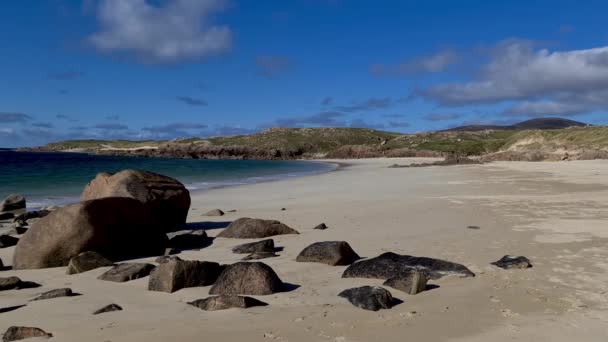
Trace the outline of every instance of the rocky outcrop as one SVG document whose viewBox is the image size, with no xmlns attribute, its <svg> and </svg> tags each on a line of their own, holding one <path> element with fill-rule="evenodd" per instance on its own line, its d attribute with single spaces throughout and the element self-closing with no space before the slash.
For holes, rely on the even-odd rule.
<svg viewBox="0 0 608 342">
<path fill-rule="evenodd" d="M 529 259 L 523 256 L 517 256 L 505 255 L 500 260 L 491 263 L 491 264 L 504 269 L 522 269 L 531 268 L 532 265 Z"/>
<path fill-rule="evenodd" d="M 385 280 L 396 277 L 404 277 L 408 276 L 410 272 L 415 270 L 424 272 L 429 279 L 438 279 L 444 276 L 453 275 L 460 277 L 473 277 L 476 275 L 463 265 L 443 260 L 430 258 L 396 254 L 391 252 L 387 252 L 380 255 L 380 256 L 355 262 L 346 269 L 341 277 L 346 278 L 372 278 Z"/>
<path fill-rule="evenodd" d="M 93 251 L 88 251 L 83 253 L 82 253 L 73 258 L 71 258 L 68 264 L 66 272 L 69 275 L 81 273 L 89 271 L 98 268 L 102 267 L 113 266 L 114 264 L 113 262 L 107 259 L 98 253 Z"/>
<path fill-rule="evenodd" d="M 388 309 L 392 308 L 393 297 L 389 291 L 381 287 L 373 286 L 363 286 L 361 287 L 353 288 L 342 291 L 339 296 L 347 299 L 353 305 L 366 310 L 375 311 L 382 309 Z"/>
<path fill-rule="evenodd" d="M 205 216 L 224 216 L 225 214 L 222 210 L 218 209 L 214 209 L 209 211 L 202 215 Z"/>
<path fill-rule="evenodd" d="M 47 216 L 34 223 L 31 227 L 21 238 L 15 249 L 13 265 L 14 269 L 29 269 L 66 266 L 71 258 L 88 251 L 94 251 L 113 261 L 124 260 L 139 257 L 163 254 L 167 241 L 163 225 L 159 225 L 150 211 L 150 208 L 135 199 L 114 197 L 93 200 L 64 207 L 53 212 Z"/>
<path fill-rule="evenodd" d="M 175 260 L 171 260 L 162 263 L 151 272 L 148 285 L 149 291 L 156 291 L 172 293 L 181 289 L 189 287 L 207 286 L 213 284 L 219 276 L 220 270 L 219 264 L 214 262 Z"/>
<path fill-rule="evenodd" d="M 145 205 L 160 225 L 164 226 L 165 231 L 173 231 L 181 229 L 185 223 L 191 200 L 189 192 L 182 183 L 172 178 L 151 172 L 138 170 L 124 170 L 115 174 L 99 173 L 84 189 L 81 196 L 81 201 L 112 197 L 126 197 L 136 199 Z"/>
<path fill-rule="evenodd" d="M 382 284 L 412 295 L 425 291 L 428 280 L 426 276 L 423 272 L 415 271 L 411 271 L 407 276 L 403 277 L 398 277 L 390 278 Z"/>
<path fill-rule="evenodd" d="M 269 295 L 284 290 L 284 284 L 271 267 L 261 262 L 239 262 L 226 267 L 210 290 L 208 294 L 225 295 Z"/>
<path fill-rule="evenodd" d="M 238 254 L 248 254 L 258 252 L 274 252 L 275 250 L 274 239 L 266 239 L 260 241 L 249 243 L 238 245 L 232 248 L 232 252 Z"/>
<path fill-rule="evenodd" d="M 24 196 L 16 194 L 12 194 L 8 196 L 5 199 L 0 202 L 0 212 L 11 211 L 21 210 L 26 208 L 26 199 Z"/>
<path fill-rule="evenodd" d="M 60 288 L 62 289 L 57 289 L 45 292 L 41 294 L 37 297 L 31 300 L 32 301 L 36 301 L 50 299 L 62 297 L 68 297 L 76 295 L 70 288 Z"/>
<path fill-rule="evenodd" d="M 172 236 L 169 240 L 168 246 L 171 248 L 174 248 L 178 250 L 184 250 L 199 249 L 209 245 L 211 241 L 204 230 L 197 230 L 191 232 L 172 235 Z"/>
<path fill-rule="evenodd" d="M 349 265 L 351 264 L 360 258 L 347 242 L 343 241 L 326 241 L 324 242 L 318 242 L 310 245 L 300 252 L 296 259 L 297 262 L 314 262 L 327 264 L 332 266 L 341 265 Z"/>
<path fill-rule="evenodd" d="M 251 297 L 246 296 L 224 295 L 219 296 L 214 296 L 202 299 L 187 303 L 191 305 L 207 311 L 212 311 L 223 310 L 233 308 L 246 308 L 258 306 L 265 306 L 269 304 L 263 302 Z"/>
<path fill-rule="evenodd" d="M 223 231 L 217 237 L 230 238 L 253 239 L 260 238 L 264 238 L 277 235 L 290 234 L 299 234 L 297 231 L 278 221 L 274 220 L 267 220 L 247 218 L 241 218 L 234 221 Z"/>
<path fill-rule="evenodd" d="M 0 248 L 5 248 L 15 246 L 18 242 L 19 240 L 20 239 L 9 235 L 0 235 Z"/>
<path fill-rule="evenodd" d="M 48 333 L 39 328 L 33 327 L 16 326 L 12 326 L 4 333 L 2 341 L 5 342 L 15 341 L 38 337 L 43 338 L 49 338 L 53 336 L 51 333 Z"/>
<path fill-rule="evenodd" d="M 109 304 L 93 312 L 93 315 L 110 312 L 117 311 L 121 311 L 123 310 L 122 307 L 116 304 Z"/>
<path fill-rule="evenodd" d="M 142 278 L 148 276 L 155 267 L 154 265 L 145 263 L 123 263 L 115 266 L 109 270 L 99 276 L 97 279 L 116 282 L 125 282 L 136 279 Z"/>
</svg>

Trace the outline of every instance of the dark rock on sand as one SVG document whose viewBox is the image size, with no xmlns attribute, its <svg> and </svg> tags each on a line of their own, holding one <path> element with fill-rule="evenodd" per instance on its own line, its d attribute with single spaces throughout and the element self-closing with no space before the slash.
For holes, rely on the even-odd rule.
<svg viewBox="0 0 608 342">
<path fill-rule="evenodd" d="M 38 337 L 49 338 L 53 336 L 51 333 L 48 333 L 39 328 L 33 327 L 16 326 L 12 326 L 4 333 L 2 341 L 5 342 L 15 341 L 32 338 Z"/>
<path fill-rule="evenodd" d="M 98 277 L 98 279 L 102 280 L 118 282 L 124 282 L 148 276 L 155 267 L 154 265 L 146 263 L 123 263 L 115 266 Z"/>
<path fill-rule="evenodd" d="M 270 237 L 270 236 L 286 234 L 299 234 L 297 231 L 278 221 L 247 218 L 241 218 L 234 221 L 223 231 L 217 237 L 230 238 L 237 238 L 250 239 Z"/>
<path fill-rule="evenodd" d="M 413 270 L 423 271 L 429 279 L 438 279 L 444 276 L 451 275 L 455 275 L 461 277 L 472 277 L 476 275 L 463 265 L 438 259 L 423 257 L 418 257 L 387 252 L 377 257 L 363 260 L 354 263 L 345 270 L 342 276 L 344 278 L 364 278 L 387 279 L 397 277 L 406 277 Z"/>
<path fill-rule="evenodd" d="M 249 295 L 267 295 L 282 291 L 285 285 L 271 267 L 261 262 L 239 262 L 226 267 L 210 290 L 208 294 L 227 295 L 236 295 L 240 294 Z"/>
<path fill-rule="evenodd" d="M 244 261 L 252 260 L 256 260 L 274 257 L 279 256 L 274 252 L 269 252 L 265 251 L 263 252 L 255 252 L 250 254 L 242 259 Z"/>
<path fill-rule="evenodd" d="M 70 259 L 67 268 L 66 273 L 69 275 L 81 273 L 101 267 L 113 266 L 115 264 L 108 259 L 107 259 L 98 253 L 93 251 L 88 251 L 83 253 L 82 253 L 75 257 Z"/>
<path fill-rule="evenodd" d="M 324 242 L 318 242 L 310 245 L 300 252 L 296 259 L 297 262 L 315 262 L 327 264 L 332 266 L 341 265 L 349 265 L 361 258 L 354 251 L 346 241 L 326 241 Z"/>
<path fill-rule="evenodd" d="M 24 196 L 16 194 L 11 194 L 2 201 L 0 203 L 0 212 L 20 210 L 26 208 L 26 200 Z"/>
<path fill-rule="evenodd" d="M 243 254 L 259 252 L 274 252 L 275 250 L 274 239 L 266 239 L 260 241 L 249 243 L 239 245 L 232 248 L 232 252 L 238 254 Z"/>
<path fill-rule="evenodd" d="M 32 301 L 44 300 L 49 299 L 63 297 L 68 297 L 73 296 L 75 295 L 71 289 L 69 288 L 60 288 L 62 289 L 57 289 L 45 292 L 41 294 L 37 297 L 31 300 Z"/>
<path fill-rule="evenodd" d="M 322 223 L 313 228 L 314 229 L 319 230 L 323 230 L 328 229 L 328 226 L 324 223 Z"/>
<path fill-rule="evenodd" d="M 101 173 L 86 186 L 81 195 L 81 201 L 111 197 L 127 197 L 138 200 L 147 207 L 160 225 L 164 227 L 166 231 L 180 230 L 185 223 L 191 200 L 189 192 L 182 183 L 172 178 L 150 172 L 139 170 L 124 170 L 115 174 Z"/>
<path fill-rule="evenodd" d="M 366 310 L 377 311 L 381 309 L 388 309 L 392 308 L 393 297 L 389 291 L 381 287 L 373 286 L 363 286 L 361 287 L 353 288 L 342 291 L 339 296 L 347 299 L 353 305 Z"/>
<path fill-rule="evenodd" d="M 0 221 L 10 220 L 14 218 L 16 216 L 12 213 L 0 213 Z"/>
<path fill-rule="evenodd" d="M 42 209 L 44 210 L 33 211 L 27 212 L 19 215 L 15 217 L 13 221 L 16 223 L 22 223 L 20 224 L 26 225 L 27 224 L 29 220 L 40 218 L 47 216 L 51 211 Z"/>
<path fill-rule="evenodd" d="M 115 261 L 162 254 L 166 246 L 167 238 L 164 228 L 154 217 L 150 209 L 135 199 L 115 197 L 88 201 L 63 207 L 38 220 L 31 227 L 21 238 L 15 249 L 13 263 L 14 269 L 31 269 L 64 266 L 68 264 L 70 259 L 84 252 L 94 251 L 111 260 Z"/>
<path fill-rule="evenodd" d="M 0 307 L 0 313 L 4 313 L 9 312 L 25 307 L 27 305 L 15 305 L 17 306 Z"/>
<path fill-rule="evenodd" d="M 20 239 L 9 235 L 0 235 L 0 248 L 5 248 L 9 247 L 14 246 L 18 243 L 19 240 Z"/>
<path fill-rule="evenodd" d="M 411 271 L 408 275 L 404 277 L 400 277 L 390 278 L 382 284 L 412 295 L 425 291 L 426 287 L 428 281 L 426 276 L 423 272 L 415 271 Z"/>
<path fill-rule="evenodd" d="M 233 308 L 246 308 L 258 306 L 265 306 L 269 304 L 263 302 L 251 297 L 246 296 L 226 295 L 222 295 L 220 296 L 214 296 L 202 299 L 187 303 L 191 305 L 207 311 L 212 311 L 223 310 Z"/>
<path fill-rule="evenodd" d="M 202 215 L 205 216 L 223 216 L 225 214 L 222 210 L 218 209 L 214 209 L 209 211 Z"/>
<path fill-rule="evenodd" d="M 181 250 L 197 249 L 202 248 L 206 246 L 211 242 L 204 230 L 198 230 L 189 233 L 179 234 L 172 236 L 169 241 L 169 247 Z"/>
<path fill-rule="evenodd" d="M 108 312 L 118 311 L 122 311 L 123 309 L 119 305 L 115 304 L 109 304 L 93 312 L 93 315 L 95 315 Z"/>
<path fill-rule="evenodd" d="M 220 267 L 218 263 L 213 262 L 197 261 L 171 260 L 158 266 L 151 272 L 148 285 L 148 289 L 152 291 L 158 291 L 172 293 L 181 289 L 189 287 L 207 286 L 213 284 L 219 276 Z"/>
<path fill-rule="evenodd" d="M 182 260 L 179 256 L 175 255 L 163 255 L 165 256 L 160 256 L 155 259 L 155 262 L 160 264 L 169 262 L 170 261 L 180 261 Z"/>
<path fill-rule="evenodd" d="M 25 233 L 30 228 L 26 225 L 23 225 L 19 223 L 15 223 L 14 222 L 13 227 L 8 233 L 10 235 L 20 235 Z"/>
<path fill-rule="evenodd" d="M 517 256 L 505 255 L 500 260 L 491 263 L 491 264 L 504 269 L 520 269 L 531 268 L 532 265 L 529 259 L 523 256 Z"/>
<path fill-rule="evenodd" d="M 8 290 L 19 289 L 31 288 L 40 287 L 40 285 L 36 283 L 27 281 L 23 281 L 19 278 L 15 276 L 11 276 L 11 277 L 4 278 L 0 278 L 0 291 Z"/>
</svg>

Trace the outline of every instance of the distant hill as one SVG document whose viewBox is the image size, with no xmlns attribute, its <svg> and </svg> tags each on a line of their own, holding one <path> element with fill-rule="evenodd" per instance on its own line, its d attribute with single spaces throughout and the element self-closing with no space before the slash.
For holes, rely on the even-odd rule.
<svg viewBox="0 0 608 342">
<path fill-rule="evenodd" d="M 561 129 L 571 127 L 580 127 L 591 126 L 588 124 L 572 120 L 560 118 L 537 118 L 510 125 L 466 125 L 443 130 L 443 132 L 476 132 L 488 130 L 529 130 L 538 129 L 542 130 Z"/>
</svg>

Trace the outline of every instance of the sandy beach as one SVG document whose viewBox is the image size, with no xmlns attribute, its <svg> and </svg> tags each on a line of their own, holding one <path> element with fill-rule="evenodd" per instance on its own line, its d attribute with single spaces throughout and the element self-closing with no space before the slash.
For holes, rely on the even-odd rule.
<svg viewBox="0 0 608 342">
<path fill-rule="evenodd" d="M 261 260 L 272 267 L 291 290 L 258 298 L 270 304 L 266 307 L 206 312 L 185 303 L 207 297 L 209 287 L 186 288 L 171 294 L 147 291 L 147 278 L 121 283 L 107 282 L 95 279 L 108 267 L 70 276 L 65 275 L 65 267 L 39 270 L 0 271 L 2 277 L 15 276 L 42 284 L 40 288 L 0 292 L 0 308 L 28 304 L 23 308 L 0 314 L 0 333 L 12 325 L 35 326 L 53 334 L 51 341 L 400 341 L 408 340 L 445 341 L 606 341 L 608 331 L 608 161 L 544 162 L 540 163 L 502 162 L 480 165 L 415 168 L 387 168 L 394 163 L 405 164 L 430 159 L 396 159 L 340 160 L 349 165 L 324 174 L 212 190 L 194 194 L 188 221 L 195 227 L 205 227 L 210 236 L 216 236 L 227 223 L 241 217 L 276 219 L 299 231 L 299 235 L 274 236 L 275 244 L 283 248 L 278 257 Z M 355 307 L 336 294 L 345 289 L 365 285 L 382 285 L 382 280 L 340 278 L 346 266 L 294 262 L 298 253 L 312 242 L 344 239 L 361 257 L 373 257 L 385 252 L 432 257 L 464 264 L 477 275 L 473 278 L 444 278 L 430 282 L 434 288 L 413 296 L 390 288 L 392 295 L 403 302 L 389 310 L 367 311 Z M 178 254 L 183 259 L 234 263 L 244 256 L 231 253 L 230 248 L 248 240 L 217 238 L 208 248 Z M 489 264 L 508 254 L 527 256 L 534 268 L 522 270 L 504 270 Z M 29 302 L 37 293 L 68 286 L 81 296 Z M 111 303 L 122 305 L 124 311 L 92 316 L 92 311 Z M 213 208 L 236 211 L 217 218 L 201 215 Z M 10 267 L 14 247 L 0 249 L 0 258 Z M 330 228 L 323 231 L 312 229 L 323 221 Z"/>
</svg>

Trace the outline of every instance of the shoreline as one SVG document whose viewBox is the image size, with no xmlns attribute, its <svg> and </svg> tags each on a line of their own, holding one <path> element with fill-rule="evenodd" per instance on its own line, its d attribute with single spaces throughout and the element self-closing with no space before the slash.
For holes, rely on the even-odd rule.
<svg viewBox="0 0 608 342">
<path fill-rule="evenodd" d="M 608 317 L 608 264 L 608 237 L 603 227 L 608 215 L 608 161 L 527 163 L 498 163 L 441 167 L 392 169 L 386 167 L 396 162 L 419 162 L 416 158 L 400 159 L 351 159 L 340 171 L 216 189 L 194 194 L 188 221 L 194 227 L 206 227 L 209 237 L 216 237 L 226 223 L 244 216 L 278 220 L 299 231 L 299 235 L 274 236 L 275 245 L 283 248 L 278 257 L 260 260 L 273 268 L 282 280 L 294 285 L 290 291 L 256 298 L 268 303 L 268 307 L 207 312 L 188 306 L 185 302 L 207 297 L 209 287 L 186 288 L 172 294 L 148 292 L 146 278 L 113 285 L 96 279 L 106 268 L 66 277 L 64 268 L 1 272 L 3 277 L 14 275 L 43 284 L 44 288 L 20 290 L 9 295 L 0 292 L 0 301 L 19 306 L 37 293 L 68 286 L 83 295 L 63 300 L 41 301 L 1 315 L 0 332 L 10 325 L 37 326 L 55 335 L 58 340 L 165 341 L 170 338 L 182 341 L 199 341 L 203 331 L 207 339 L 264 341 L 403 341 L 403 336 L 431 341 L 571 341 L 573 337 L 587 341 L 601 341 L 606 337 Z M 358 309 L 337 295 L 341 290 L 364 285 L 383 286 L 381 280 L 341 278 L 344 267 L 294 261 L 303 248 L 314 242 L 346 240 L 362 258 L 373 257 L 385 252 L 437 258 L 463 264 L 477 275 L 473 278 L 444 278 L 429 282 L 435 287 L 413 296 L 391 288 L 386 288 L 402 302 L 391 309 L 371 312 Z M 243 257 L 230 252 L 233 246 L 249 241 L 237 239 L 215 238 L 209 247 L 179 253 L 181 259 L 214 261 L 226 264 L 237 262 Z M 524 270 L 503 270 L 489 264 L 507 254 L 527 256 L 534 266 Z M 125 311 L 90 317 L 85 314 L 111 302 L 122 305 Z M 201 216 L 209 209 L 237 209 L 220 217 Z M 12 248 L 0 249 L 0 257 L 9 266 Z M 312 228 L 323 221 L 330 227 L 320 232 Z M 155 258 L 144 258 L 139 261 L 152 262 Z M 162 321 L 162 327 L 150 323 Z"/>
</svg>

